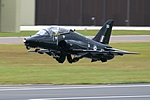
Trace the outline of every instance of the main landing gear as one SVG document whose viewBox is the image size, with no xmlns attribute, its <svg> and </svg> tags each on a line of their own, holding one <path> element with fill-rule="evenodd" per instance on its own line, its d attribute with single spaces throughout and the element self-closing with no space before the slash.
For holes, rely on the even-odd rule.
<svg viewBox="0 0 150 100">
<path fill-rule="evenodd" d="M 79 59 L 80 58 L 74 57 L 73 60 L 70 54 L 67 54 L 67 59 L 69 63 L 77 62 Z"/>
</svg>

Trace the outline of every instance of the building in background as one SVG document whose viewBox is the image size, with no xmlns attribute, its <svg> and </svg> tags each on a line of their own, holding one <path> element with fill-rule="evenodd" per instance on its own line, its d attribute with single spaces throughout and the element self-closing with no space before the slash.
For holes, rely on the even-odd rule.
<svg viewBox="0 0 150 100">
<path fill-rule="evenodd" d="M 150 26 L 150 13 L 149 9 L 150 9 L 149 3 L 150 5 L 150 0 L 36 0 L 35 21 L 35 25 L 102 25 L 105 21 L 109 19 L 113 19 L 115 22 L 114 24 L 118 26 Z"/>
<path fill-rule="evenodd" d="M 109 19 L 113 19 L 115 21 L 114 25 L 117 26 L 150 26 L 150 13 L 149 9 L 150 9 L 149 3 L 150 5 L 150 0 L 0 0 L 0 31 L 3 32 L 19 32 L 20 30 L 20 25 L 23 26 L 44 25 L 70 25 L 89 26 L 94 25 L 99 26 L 103 25 L 104 22 Z"/>
<path fill-rule="evenodd" d="M 31 26 L 35 25 L 35 0 L 21 0 L 21 14 L 20 12 L 21 16 L 20 20 L 21 18 L 20 22 L 21 20 L 21 25 L 24 26 L 29 25 L 27 26 Z"/>
<path fill-rule="evenodd" d="M 20 25 L 35 25 L 35 0 L 0 0 L 0 32 L 20 32 Z"/>
<path fill-rule="evenodd" d="M 20 10 L 21 12 L 20 7 L 20 0 L 0 0 L 0 32 L 19 32 L 20 30 Z"/>
</svg>

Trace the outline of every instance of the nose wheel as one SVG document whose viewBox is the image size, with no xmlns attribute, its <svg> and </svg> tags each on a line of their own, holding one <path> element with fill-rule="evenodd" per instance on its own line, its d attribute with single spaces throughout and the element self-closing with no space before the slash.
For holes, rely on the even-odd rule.
<svg viewBox="0 0 150 100">
<path fill-rule="evenodd" d="M 26 48 L 28 51 L 31 47 L 30 46 L 26 46 Z"/>
</svg>

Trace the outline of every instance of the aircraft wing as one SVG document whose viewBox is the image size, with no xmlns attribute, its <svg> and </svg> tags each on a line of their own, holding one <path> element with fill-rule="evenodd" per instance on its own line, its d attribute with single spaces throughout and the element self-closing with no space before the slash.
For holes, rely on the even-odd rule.
<svg viewBox="0 0 150 100">
<path fill-rule="evenodd" d="M 113 48 L 111 48 L 112 52 L 117 55 L 132 54 L 139 54 L 141 53 L 134 52 L 130 52 L 126 51 Z"/>
<path fill-rule="evenodd" d="M 83 53 L 87 52 L 95 54 L 111 54 L 118 55 L 131 54 L 140 54 L 136 52 L 130 52 L 116 49 L 104 50 L 92 50 L 78 49 L 73 49 L 72 51 L 74 52 Z"/>
<path fill-rule="evenodd" d="M 140 54 L 136 52 L 131 52 L 120 50 L 116 51 L 112 51 L 109 53 L 115 54 L 113 55 L 118 55 L 131 54 Z"/>
</svg>

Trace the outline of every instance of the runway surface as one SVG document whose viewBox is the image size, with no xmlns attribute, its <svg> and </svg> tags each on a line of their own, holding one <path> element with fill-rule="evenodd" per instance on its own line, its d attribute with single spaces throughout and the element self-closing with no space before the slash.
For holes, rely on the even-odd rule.
<svg viewBox="0 0 150 100">
<path fill-rule="evenodd" d="M 114 43 L 112 42 L 117 42 L 115 43 L 120 42 L 150 42 L 150 35 L 122 35 L 124 36 L 120 35 L 122 36 L 111 36 L 110 41 L 110 42 Z M 0 37 L 0 44 L 23 44 L 23 38 L 25 37 Z M 87 36 L 90 38 L 92 38 L 92 36 Z"/>
<path fill-rule="evenodd" d="M 118 85 L 1 85 L 0 88 L 0 100 L 150 100 L 150 84 L 122 84 Z"/>
</svg>

